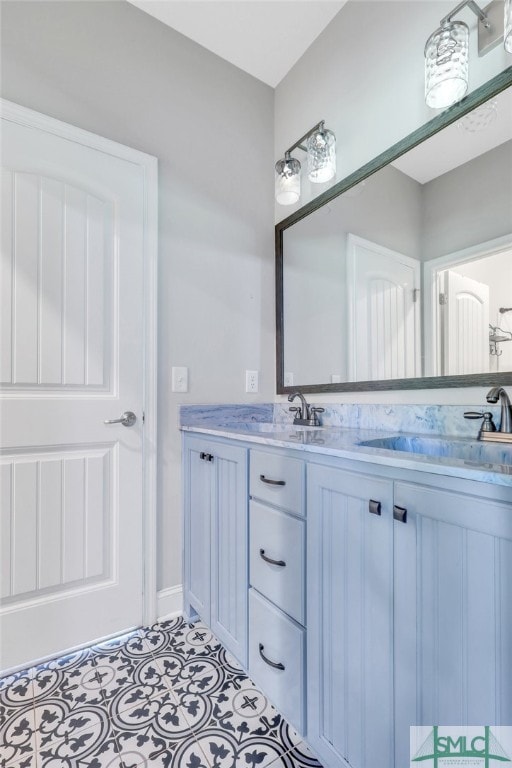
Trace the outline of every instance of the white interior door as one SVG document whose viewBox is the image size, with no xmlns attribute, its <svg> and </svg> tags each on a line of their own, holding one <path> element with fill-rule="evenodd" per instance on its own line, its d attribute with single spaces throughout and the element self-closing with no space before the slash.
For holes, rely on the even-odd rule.
<svg viewBox="0 0 512 768">
<path fill-rule="evenodd" d="M 2 120 L 0 356 L 1 401 L 0 516 L 0 668 L 9 669 L 141 624 L 143 604 L 143 474 L 142 451 L 143 385 L 143 258 L 144 220 L 143 169 L 136 163 L 47 130 L 6 118 Z M 130 410 L 137 416 L 134 426 L 104 423 Z"/>
<path fill-rule="evenodd" d="M 420 263 L 414 259 L 350 234 L 347 239 L 347 282 L 349 321 L 348 325 L 349 381 L 363 381 L 414 377 L 419 375 L 420 347 L 420 321 L 418 296 L 420 283 Z"/>
<path fill-rule="evenodd" d="M 444 283 L 444 302 L 441 306 L 441 324 L 443 343 L 443 375 L 453 375 L 489 372 L 489 286 L 451 270 L 447 270 L 443 273 Z"/>
</svg>

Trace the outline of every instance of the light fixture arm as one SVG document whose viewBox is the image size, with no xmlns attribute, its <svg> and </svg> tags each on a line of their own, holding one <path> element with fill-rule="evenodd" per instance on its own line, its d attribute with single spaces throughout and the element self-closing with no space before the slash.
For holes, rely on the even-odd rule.
<svg viewBox="0 0 512 768">
<path fill-rule="evenodd" d="M 318 130 L 322 130 L 326 121 L 322 120 L 314 126 L 296 142 L 285 152 L 285 158 L 289 157 L 294 150 L 298 148 L 306 152 L 307 148 L 303 144 L 311 134 Z"/>
<path fill-rule="evenodd" d="M 487 15 L 478 5 L 474 0 L 462 0 L 464 1 L 458 4 L 452 11 L 441 20 L 440 25 L 441 27 L 448 23 L 450 23 L 456 14 L 465 7 L 470 8 L 478 17 L 486 29 L 490 29 L 490 23 Z"/>
</svg>

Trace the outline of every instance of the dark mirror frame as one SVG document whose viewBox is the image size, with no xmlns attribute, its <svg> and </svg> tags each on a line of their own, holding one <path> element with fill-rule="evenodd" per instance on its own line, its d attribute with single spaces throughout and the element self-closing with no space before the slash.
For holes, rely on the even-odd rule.
<svg viewBox="0 0 512 768">
<path fill-rule="evenodd" d="M 283 231 L 328 203 L 354 186 L 474 109 L 512 85 L 512 65 L 474 91 L 462 100 L 434 118 L 344 179 L 277 224 L 275 230 L 276 276 L 276 334 L 277 394 L 291 393 L 298 390 L 307 393 L 410 389 L 503 385 L 512 383 L 512 372 L 398 379 L 336 383 L 284 386 L 284 313 L 283 290 Z"/>
</svg>

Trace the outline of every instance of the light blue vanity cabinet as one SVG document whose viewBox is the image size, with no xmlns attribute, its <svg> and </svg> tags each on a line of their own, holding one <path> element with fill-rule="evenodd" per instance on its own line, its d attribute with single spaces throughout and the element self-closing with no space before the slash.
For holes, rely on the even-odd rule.
<svg viewBox="0 0 512 768">
<path fill-rule="evenodd" d="M 451 480 L 446 489 L 408 482 L 395 482 L 395 504 L 407 511 L 406 523 L 395 522 L 395 712 L 397 743 L 396 765 L 406 765 L 409 758 L 408 745 L 409 725 L 414 724 L 485 724 L 508 725 L 512 724 L 512 488 Z"/>
<path fill-rule="evenodd" d="M 336 467 L 309 464 L 307 477 L 308 567 L 308 717 L 307 740 L 328 768 L 392 768 L 409 764 L 410 725 L 512 724 L 512 490 L 508 487 L 375 466 L 375 475 Z"/>
<path fill-rule="evenodd" d="M 308 577 L 308 722 L 307 739 L 325 766 L 351 766 L 355 768 L 394 768 L 393 715 L 393 482 L 386 479 L 332 467 L 310 464 L 307 473 L 308 537 L 307 555 Z"/>
<path fill-rule="evenodd" d="M 382 453 L 359 452 L 355 436 L 353 451 L 342 444 L 343 455 L 335 455 L 327 442 L 303 443 L 302 450 L 286 445 L 278 428 L 274 446 L 265 432 L 264 443 L 255 447 L 254 429 L 233 439 L 185 436 L 185 610 L 196 611 L 235 655 L 280 712 L 303 735 L 325 768 L 400 768 L 409 764 L 410 725 L 510 725 L 512 721 L 512 486 L 492 470 L 476 465 L 482 481 L 464 476 L 475 471 L 475 462 L 459 462 L 439 474 L 439 459 L 426 457 L 413 468 L 409 459 L 390 460 Z"/>
<path fill-rule="evenodd" d="M 223 644 L 243 665 L 247 665 L 248 587 L 248 494 L 247 481 L 248 453 L 245 448 L 233 443 L 187 434 L 183 439 L 184 455 L 184 613 L 190 619 L 195 611 L 205 621 Z"/>
</svg>

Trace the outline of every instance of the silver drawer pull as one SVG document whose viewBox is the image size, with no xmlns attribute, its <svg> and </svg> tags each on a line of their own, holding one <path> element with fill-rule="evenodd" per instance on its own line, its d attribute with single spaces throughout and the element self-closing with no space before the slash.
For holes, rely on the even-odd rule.
<svg viewBox="0 0 512 768">
<path fill-rule="evenodd" d="M 263 652 L 264 650 L 264 645 L 260 643 L 259 646 L 259 653 L 264 662 L 271 667 L 277 669 L 281 671 L 285 671 L 285 666 L 281 663 L 277 663 L 273 662 L 266 657 Z"/>
<path fill-rule="evenodd" d="M 277 561 L 265 555 L 265 550 L 260 548 L 259 553 L 261 558 L 266 562 L 272 565 L 273 565 L 281 567 L 285 567 L 286 566 L 286 562 L 282 560 Z"/>
<path fill-rule="evenodd" d="M 286 482 L 282 480 L 272 480 L 265 477 L 265 475 L 261 474 L 260 475 L 260 481 L 261 481 L 267 484 L 277 486 L 285 486 Z"/>
<path fill-rule="evenodd" d="M 378 501 L 371 499 L 369 501 L 369 512 L 378 516 L 382 515 L 381 514 L 381 503 Z"/>
<path fill-rule="evenodd" d="M 393 510 L 393 514 L 394 520 L 403 523 L 407 523 L 407 509 L 394 504 Z"/>
</svg>

